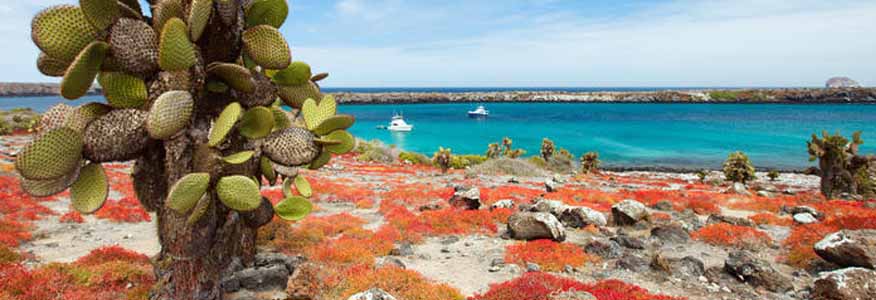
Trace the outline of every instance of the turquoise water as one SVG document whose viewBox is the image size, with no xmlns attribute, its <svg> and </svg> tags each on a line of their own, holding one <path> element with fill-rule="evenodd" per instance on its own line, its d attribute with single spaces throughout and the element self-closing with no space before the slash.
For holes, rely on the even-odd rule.
<svg viewBox="0 0 876 300">
<path fill-rule="evenodd" d="M 500 141 L 505 135 L 513 139 L 515 147 L 523 148 L 531 155 L 537 155 L 543 137 L 551 138 L 559 147 L 566 148 L 577 156 L 588 151 L 598 151 L 607 166 L 658 166 L 692 168 L 718 167 L 731 151 L 744 150 L 758 167 L 789 169 L 799 169 L 809 166 L 806 142 L 811 134 L 825 129 L 849 134 L 857 130 L 864 130 L 863 138 L 876 137 L 876 105 L 844 105 L 646 104 L 561 104 L 536 103 L 528 104 L 505 103 L 488 105 L 491 116 L 483 120 L 467 118 L 466 112 L 475 108 L 474 104 L 355 105 L 342 106 L 340 111 L 357 116 L 357 123 L 351 131 L 359 138 L 381 140 L 407 150 L 431 154 L 440 146 L 451 147 L 455 153 L 484 153 L 488 143 Z M 409 133 L 395 133 L 375 128 L 379 125 L 386 125 L 394 112 L 403 112 L 407 121 L 416 127 Z M 876 152 L 874 141 L 861 147 L 863 152 Z"/>
<path fill-rule="evenodd" d="M 407 150 L 431 154 L 440 146 L 451 147 L 455 153 L 483 153 L 489 143 L 500 141 L 505 136 L 513 138 L 515 147 L 527 149 L 529 155 L 537 155 L 542 137 L 548 137 L 577 156 L 588 151 L 599 151 L 606 166 L 658 166 L 692 168 L 718 167 L 730 151 L 742 150 L 749 154 L 757 166 L 767 168 L 798 169 L 810 166 L 805 146 L 810 135 L 821 130 L 840 131 L 847 135 L 856 130 L 863 130 L 865 142 L 876 137 L 876 105 L 854 104 L 795 105 L 771 104 L 591 104 L 505 103 L 487 105 L 492 115 L 487 119 L 469 119 L 465 112 L 475 108 L 474 104 L 353 105 L 341 105 L 340 112 L 356 115 L 357 123 L 350 131 L 359 138 L 378 139 Z M 6 110 L 18 107 L 29 107 L 41 112 L 57 102 L 66 102 L 57 97 L 24 97 L 20 98 L 0 98 L 0 109 Z M 396 133 L 375 129 L 379 125 L 386 125 L 394 112 L 402 112 L 415 129 L 409 133 Z M 102 97 L 90 96 L 67 104 L 76 105 L 91 101 L 101 101 Z M 863 152 L 876 153 L 876 139 L 862 147 Z"/>
</svg>

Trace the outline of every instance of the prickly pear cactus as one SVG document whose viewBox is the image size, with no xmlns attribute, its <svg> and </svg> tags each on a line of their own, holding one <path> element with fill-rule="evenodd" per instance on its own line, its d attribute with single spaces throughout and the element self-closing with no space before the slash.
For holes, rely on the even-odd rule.
<svg viewBox="0 0 876 300">
<path fill-rule="evenodd" d="M 723 171 L 727 180 L 733 182 L 746 183 L 752 180 L 756 179 L 755 172 L 755 168 L 746 154 L 740 151 L 738 151 L 730 154 L 723 165 Z"/>
<path fill-rule="evenodd" d="M 876 196 L 876 186 L 874 182 L 876 175 L 876 158 L 869 156 L 862 156 L 858 155 L 859 146 L 864 143 L 860 131 L 853 133 L 851 142 L 839 133 L 830 136 L 825 130 L 820 138 L 813 133 L 811 141 L 807 142 L 807 146 L 811 161 L 818 160 L 821 179 L 821 191 L 827 198 L 836 199 L 845 196 L 854 198 L 859 197 L 871 198 Z"/>
<path fill-rule="evenodd" d="M 554 142 L 547 138 L 544 138 L 542 142 L 540 152 L 541 156 L 545 161 L 549 161 L 553 155 L 555 151 L 555 146 Z"/>
<path fill-rule="evenodd" d="M 132 174 L 135 190 L 144 207 L 159 215 L 159 233 L 163 247 L 157 272 L 160 286 L 154 299 L 219 299 L 217 275 L 232 257 L 253 255 L 255 229 L 271 221 L 273 214 L 284 220 L 300 220 L 310 212 L 310 186 L 298 170 L 317 169 L 330 162 L 332 155 L 351 152 L 356 140 L 347 130 L 355 121 L 352 116 L 338 114 L 335 99 L 321 93 L 317 81 L 327 78 L 328 73 L 313 75 L 307 63 L 294 61 L 288 44 L 278 29 L 288 17 L 287 0 L 150 0 L 151 17 L 145 17 L 137 1 L 81 0 L 79 6 L 61 5 L 45 8 L 32 20 L 32 40 L 41 51 L 37 65 L 44 75 L 61 77 L 61 95 L 71 101 L 87 94 L 97 78 L 107 102 L 72 107 L 62 103 L 48 111 L 32 142 L 19 154 L 16 163 L 25 190 L 39 196 L 49 196 L 71 188 L 73 207 L 86 214 L 99 210 L 107 198 L 109 185 L 102 163 L 136 161 Z M 276 184 L 278 180 L 293 183 L 298 188 L 275 206 L 260 194 L 262 184 Z"/>
<path fill-rule="evenodd" d="M 488 145 L 488 148 L 485 154 L 485 156 L 489 159 L 495 159 L 499 157 L 502 153 L 501 149 L 498 143 L 492 143 Z"/>
<path fill-rule="evenodd" d="M 596 152 L 589 152 L 582 155 L 580 159 L 581 167 L 581 174 L 588 174 L 598 172 L 600 165 L 599 154 Z"/>
<path fill-rule="evenodd" d="M 448 148 L 439 147 L 439 151 L 435 152 L 433 156 L 433 164 L 437 166 L 445 173 L 451 168 L 451 163 L 453 158 L 452 155 L 452 149 Z"/>
</svg>

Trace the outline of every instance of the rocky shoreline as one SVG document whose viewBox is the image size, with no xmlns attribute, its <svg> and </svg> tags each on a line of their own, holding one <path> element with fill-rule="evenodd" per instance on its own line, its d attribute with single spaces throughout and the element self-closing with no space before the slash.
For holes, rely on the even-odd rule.
<svg viewBox="0 0 876 300">
<path fill-rule="evenodd" d="M 28 97 L 51 96 L 60 96 L 60 85 L 57 83 L 16 83 L 0 82 L 0 97 Z M 100 93 L 100 88 L 92 87 L 87 94 L 92 95 Z"/>
</svg>

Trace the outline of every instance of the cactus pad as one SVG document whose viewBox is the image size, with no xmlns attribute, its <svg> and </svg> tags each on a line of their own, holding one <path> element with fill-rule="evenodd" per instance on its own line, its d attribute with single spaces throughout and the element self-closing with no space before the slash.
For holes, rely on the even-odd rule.
<svg viewBox="0 0 876 300">
<path fill-rule="evenodd" d="M 252 74 L 247 68 L 236 64 L 224 63 L 213 63 L 208 66 L 207 72 L 222 79 L 224 81 L 233 89 L 247 93 L 252 93 L 255 89 L 255 85 Z"/>
<path fill-rule="evenodd" d="M 272 183 L 276 181 L 277 175 L 277 174 L 273 168 L 272 163 L 267 157 L 263 156 L 261 157 L 260 158 L 260 169 L 261 173 L 268 181 Z"/>
<path fill-rule="evenodd" d="M 208 145 L 212 147 L 216 147 L 223 142 L 230 131 L 232 130 L 242 114 L 242 106 L 238 103 L 235 102 L 230 104 L 223 110 L 215 121 L 210 131 Z"/>
<path fill-rule="evenodd" d="M 102 88 L 108 104 L 115 108 L 141 108 L 145 103 L 148 96 L 145 82 L 140 78 L 120 72 L 102 72 L 98 77 L 98 82 Z"/>
<path fill-rule="evenodd" d="M 86 127 L 93 121 L 99 117 L 108 113 L 112 109 L 109 106 L 101 103 L 91 102 L 93 103 L 87 103 L 73 109 L 66 119 L 65 126 L 81 133 L 85 131 Z"/>
<path fill-rule="evenodd" d="M 325 121 L 336 114 L 336 103 L 333 96 L 329 95 L 326 96 L 317 104 L 315 100 L 309 99 L 305 101 L 302 107 L 302 114 L 308 129 L 312 130 Z"/>
<path fill-rule="evenodd" d="M 276 28 L 266 25 L 260 25 L 246 30 L 242 37 L 245 53 L 259 65 L 267 69 L 273 69 L 278 70 L 287 68 L 291 61 L 291 52 L 288 45 L 282 35 Z"/>
<path fill-rule="evenodd" d="M 52 57 L 62 61 L 73 61 L 86 46 L 96 39 L 96 35 L 91 26 L 86 19 L 84 14 L 80 8 L 72 5 L 60 5 L 50 7 L 39 12 L 32 21 L 32 37 L 33 41 L 43 52 Z"/>
<path fill-rule="evenodd" d="M 75 183 L 71 186 L 70 192 L 72 205 L 79 212 L 85 214 L 90 214 L 101 208 L 108 196 L 109 190 L 109 183 L 104 169 L 99 163 L 92 163 L 82 168 L 78 178 Z"/>
<path fill-rule="evenodd" d="M 64 76 L 65 73 L 70 64 L 61 60 L 53 58 L 44 53 L 40 53 L 37 61 L 37 65 L 38 69 L 43 75 L 55 77 L 59 77 Z"/>
<path fill-rule="evenodd" d="M 36 131 L 37 133 L 37 137 L 46 132 L 50 130 L 62 127 L 65 125 L 68 115 L 75 109 L 68 105 L 63 103 L 59 103 L 51 107 L 40 117 L 39 124 Z"/>
<path fill-rule="evenodd" d="M 24 192 L 36 197 L 48 197 L 62 192 L 71 186 L 75 182 L 79 175 L 80 168 L 76 167 L 73 172 L 55 179 L 41 180 L 31 180 L 24 178 L 21 179 L 21 187 Z"/>
<path fill-rule="evenodd" d="M 332 157 L 331 152 L 327 151 L 322 151 L 319 156 L 314 159 L 309 165 L 308 168 L 312 170 L 315 170 L 320 168 L 327 164 L 331 159 Z"/>
<path fill-rule="evenodd" d="M 288 67 L 275 73 L 272 79 L 276 84 L 283 86 L 298 86 L 306 84 L 309 82 L 312 75 L 310 66 L 303 62 L 297 61 L 291 63 Z"/>
<path fill-rule="evenodd" d="M 86 19 L 93 27 L 98 32 L 105 30 L 117 20 L 121 16 L 121 12 L 119 4 L 116 0 L 80 0 L 79 2 L 83 13 Z"/>
<path fill-rule="evenodd" d="M 245 212 L 254 210 L 260 206 L 262 199 L 258 184 L 250 178 L 245 176 L 236 175 L 221 178 L 218 182 L 216 187 L 216 191 L 220 201 L 228 207 L 236 211 Z"/>
<path fill-rule="evenodd" d="M 170 138 L 189 124 L 194 108 L 194 101 L 190 93 L 185 91 L 171 91 L 163 94 L 156 99 L 151 108 L 146 123 L 146 128 L 150 137 L 154 139 L 165 140 Z"/>
<path fill-rule="evenodd" d="M 284 110 L 278 107 L 272 107 L 270 108 L 274 118 L 274 130 L 280 130 L 288 128 L 292 126 L 292 124 L 289 118 Z"/>
<path fill-rule="evenodd" d="M 334 145 L 328 145 L 324 147 L 325 150 L 334 154 L 344 154 L 350 152 L 354 148 L 355 144 L 355 140 L 353 136 L 348 132 L 344 130 L 337 130 L 324 137 L 325 139 L 334 141 L 338 141 L 341 143 Z"/>
<path fill-rule="evenodd" d="M 197 223 L 209 210 L 212 205 L 212 198 L 208 195 L 205 194 L 196 204 L 192 210 L 192 212 L 187 220 L 188 225 L 193 225 Z"/>
<path fill-rule="evenodd" d="M 213 0 L 194 0 L 192 1 L 188 19 L 188 23 L 190 31 L 190 36 L 192 41 L 198 41 L 203 33 L 212 13 L 213 5 Z"/>
<path fill-rule="evenodd" d="M 314 141 L 314 134 L 304 129 L 294 127 L 275 132 L 266 139 L 263 146 L 264 153 L 273 161 L 286 166 L 297 166 L 306 164 L 314 159 L 319 154 L 319 150 Z"/>
<path fill-rule="evenodd" d="M 304 197 L 308 198 L 312 196 L 312 188 L 310 184 L 307 180 L 307 179 L 300 175 L 294 178 L 293 183 L 300 195 Z"/>
<path fill-rule="evenodd" d="M 127 161 L 136 158 L 146 146 L 149 140 L 145 125 L 148 112 L 135 109 L 119 109 L 110 112 L 98 118 L 89 124 L 85 130 L 84 139 L 84 156 L 94 162 Z"/>
<path fill-rule="evenodd" d="M 126 6 L 132 10 L 140 14 L 140 13 L 142 9 L 138 0 L 119 0 L 119 3 Z"/>
<path fill-rule="evenodd" d="M 308 200 L 303 197 L 298 196 L 294 196 L 286 199 L 277 204 L 274 209 L 277 215 L 281 218 L 288 221 L 297 221 L 301 220 L 311 213 L 313 206 Z"/>
<path fill-rule="evenodd" d="M 182 19 L 184 16 L 181 0 L 161 0 L 155 5 L 153 10 L 154 14 L 152 19 L 155 32 L 162 32 L 167 22 L 174 18 Z"/>
<path fill-rule="evenodd" d="M 313 82 L 318 82 L 323 80 L 329 77 L 329 73 L 318 73 L 320 74 L 313 75 L 311 79 L 309 79 Z"/>
<path fill-rule="evenodd" d="M 97 41 L 88 45 L 76 58 L 68 69 L 61 83 L 61 94 L 64 98 L 72 100 L 77 99 L 85 95 L 91 87 L 97 75 L 104 60 L 109 47 L 107 43 Z"/>
<path fill-rule="evenodd" d="M 245 18 L 247 27 L 254 27 L 260 25 L 268 25 L 275 28 L 280 28 L 287 18 L 289 9 L 286 0 L 254 0 L 245 11 Z"/>
<path fill-rule="evenodd" d="M 242 164 L 248 161 L 253 157 L 255 152 L 253 151 L 242 151 L 222 158 L 222 160 L 226 163 L 234 165 L 241 164 Z"/>
<path fill-rule="evenodd" d="M 253 73 L 254 90 L 250 93 L 235 92 L 234 95 L 236 100 L 246 107 L 265 106 L 271 105 L 277 98 L 277 87 L 266 77 L 260 73 Z"/>
<path fill-rule="evenodd" d="M 353 125 L 355 121 L 355 117 L 348 115 L 335 115 L 325 120 L 313 129 L 313 132 L 317 135 L 322 136 L 337 130 L 344 130 L 349 128 Z"/>
<path fill-rule="evenodd" d="M 19 153 L 15 163 L 15 167 L 24 178 L 35 180 L 55 179 L 73 172 L 79 165 L 83 146 L 82 135 L 74 130 L 64 127 L 48 130 L 38 139 L 36 139 Z"/>
<path fill-rule="evenodd" d="M 294 108 L 301 108 L 306 99 L 322 99 L 322 94 L 314 82 L 307 82 L 306 84 L 297 86 L 280 86 L 278 90 L 278 95 L 284 102 L 286 104 Z"/>
<path fill-rule="evenodd" d="M 193 208 L 204 195 L 209 187 L 210 179 L 210 173 L 193 173 L 185 176 L 177 181 L 171 188 L 167 198 L 167 206 L 172 209 L 181 214 L 186 213 Z"/>
<path fill-rule="evenodd" d="M 263 138 L 270 134 L 275 124 L 274 115 L 269 108 L 261 106 L 257 106 L 246 111 L 242 116 L 240 120 L 239 130 L 240 134 L 249 139 L 258 139 Z"/>
<path fill-rule="evenodd" d="M 127 72 L 137 74 L 146 74 L 151 73 L 158 69 L 158 65 L 159 49 L 158 51 L 159 39 L 158 34 L 145 22 L 138 20 L 123 18 L 118 20 L 111 29 L 109 40 L 112 56 L 119 64 L 122 69 Z"/>
<path fill-rule="evenodd" d="M 162 70 L 169 71 L 179 71 L 188 69 L 197 62 L 194 46 L 189 39 L 186 25 L 180 18 L 172 18 L 166 22 L 162 31 L 159 44 L 159 65 Z"/>
</svg>

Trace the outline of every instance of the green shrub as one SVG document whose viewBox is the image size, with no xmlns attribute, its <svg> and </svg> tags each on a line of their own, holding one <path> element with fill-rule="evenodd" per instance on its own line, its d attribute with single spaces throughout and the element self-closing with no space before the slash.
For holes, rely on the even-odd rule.
<svg viewBox="0 0 876 300">
<path fill-rule="evenodd" d="M 715 101 L 735 101 L 737 100 L 739 96 L 739 92 L 735 91 L 713 91 L 709 93 L 710 98 Z"/>
<path fill-rule="evenodd" d="M 487 161 L 487 157 L 479 155 L 453 155 L 451 158 L 451 168 L 456 169 L 465 169 L 469 167 L 477 165 Z"/>
<path fill-rule="evenodd" d="M 544 158 L 543 158 L 539 156 L 532 156 L 527 160 L 532 164 L 541 168 L 545 168 L 547 167 L 547 163 Z"/>
<path fill-rule="evenodd" d="M 775 181 L 780 177 L 780 173 L 779 172 L 775 170 L 772 170 L 768 172 L 767 176 L 770 180 L 771 181 Z"/>
<path fill-rule="evenodd" d="M 754 166 L 746 155 L 740 151 L 731 153 L 723 165 L 723 170 L 726 180 L 733 182 L 747 183 L 752 180 L 756 179 Z"/>
<path fill-rule="evenodd" d="M 431 160 L 426 156 L 422 154 L 414 152 L 401 152 L 398 157 L 399 161 L 411 163 L 413 164 L 430 165 L 432 164 Z"/>
<path fill-rule="evenodd" d="M 357 160 L 365 162 L 394 163 L 396 157 L 393 152 L 393 148 L 388 147 L 378 140 L 373 140 L 369 142 L 363 141 L 359 141 L 354 151 L 359 153 Z"/>
<path fill-rule="evenodd" d="M 700 183 L 705 183 L 708 176 L 708 171 L 706 170 L 701 170 L 697 172 L 696 173 Z"/>
</svg>

